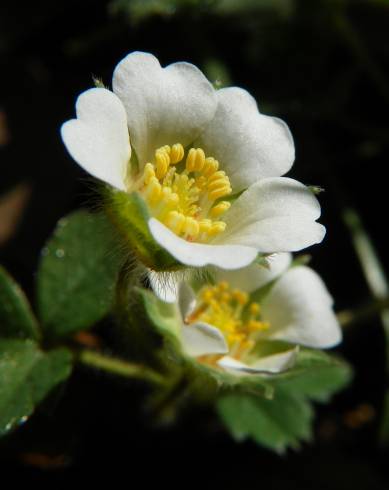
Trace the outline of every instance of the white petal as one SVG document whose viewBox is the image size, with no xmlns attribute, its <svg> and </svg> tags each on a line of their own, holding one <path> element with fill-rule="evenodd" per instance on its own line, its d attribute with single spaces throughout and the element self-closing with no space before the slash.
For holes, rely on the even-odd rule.
<svg viewBox="0 0 389 490">
<path fill-rule="evenodd" d="M 149 270 L 148 277 L 152 289 L 157 296 L 163 301 L 170 303 L 174 303 L 178 297 L 178 293 L 179 279 L 178 275 L 174 273 L 162 272 L 161 273 Z"/>
<path fill-rule="evenodd" d="M 216 281 L 227 281 L 231 287 L 240 289 L 249 293 L 253 292 L 271 281 L 283 273 L 290 265 L 292 259 L 292 255 L 288 253 L 280 253 L 272 255 L 268 258 L 269 268 L 263 266 L 256 263 L 251 264 L 244 268 L 232 271 L 216 269 L 215 274 Z"/>
<path fill-rule="evenodd" d="M 193 312 L 196 304 L 196 297 L 194 292 L 192 288 L 188 284 L 184 282 L 180 282 L 178 290 L 178 301 L 179 309 L 183 319 L 184 319 Z"/>
<path fill-rule="evenodd" d="M 235 201 L 223 218 L 227 225 L 226 231 L 215 239 L 213 243 L 239 244 L 257 248 L 259 252 L 267 253 L 297 251 L 314 244 L 321 242 L 325 234 L 325 228 L 314 221 L 320 216 L 320 206 L 316 198 L 309 189 L 297 181 L 287 178 L 280 177 L 264 179 L 250 187 Z"/>
<path fill-rule="evenodd" d="M 148 222 L 150 231 L 157 243 L 167 250 L 176 259 L 183 264 L 190 266 L 199 267 L 207 265 L 214 265 L 221 268 L 230 269 L 234 269 L 241 268 L 251 263 L 257 257 L 257 252 L 255 248 L 239 245 L 214 245 L 189 242 L 179 237 L 175 234 L 159 221 L 152 217 Z"/>
<path fill-rule="evenodd" d="M 270 323 L 268 339 L 277 339 L 317 348 L 326 348 L 334 346 L 341 341 L 342 333 L 333 310 L 333 300 L 326 288 L 324 283 L 317 273 L 305 266 L 300 266 L 289 269 L 275 284 L 261 305 L 263 318 Z"/>
<path fill-rule="evenodd" d="M 227 371 L 238 374 L 258 374 L 262 373 L 275 374 L 286 370 L 292 367 L 295 361 L 298 352 L 298 348 L 293 348 L 293 349 L 261 358 L 250 364 L 249 365 L 236 360 L 226 355 L 217 362 L 218 365 Z"/>
<path fill-rule="evenodd" d="M 182 330 L 182 343 L 184 351 L 189 355 L 195 357 L 213 354 L 224 354 L 228 352 L 228 347 L 225 339 L 220 330 L 206 323 L 196 323 L 189 325 L 183 325 Z"/>
<path fill-rule="evenodd" d="M 155 149 L 167 144 L 181 143 L 184 147 L 193 142 L 213 117 L 215 112 L 217 103 L 214 89 L 198 68 L 188 63 L 174 63 L 163 69 L 156 58 L 151 54 L 139 52 L 135 52 L 130 54 L 117 65 L 113 77 L 113 90 L 121 99 L 126 109 L 128 122 L 132 143 L 141 164 L 145 163 L 153 156 Z"/>
<path fill-rule="evenodd" d="M 217 90 L 218 104 L 216 114 L 212 121 L 196 142 L 198 146 L 202 147 L 207 155 L 214 156 L 220 163 L 220 168 L 228 174 L 234 192 L 242 190 L 259 180 L 266 177 L 275 177 L 283 175 L 291 168 L 295 156 L 293 139 L 287 125 L 279 119 L 261 114 L 253 97 L 245 90 L 235 87 Z"/>
<path fill-rule="evenodd" d="M 125 110 L 119 98 L 108 90 L 101 88 L 93 88 L 82 93 L 78 98 L 76 104 L 77 119 L 70 120 L 62 125 L 61 132 L 63 140 L 69 152 L 76 162 L 88 172 L 95 177 L 121 190 L 125 190 L 124 180 L 126 175 L 128 163 L 131 155 L 131 151 Z"/>
</svg>

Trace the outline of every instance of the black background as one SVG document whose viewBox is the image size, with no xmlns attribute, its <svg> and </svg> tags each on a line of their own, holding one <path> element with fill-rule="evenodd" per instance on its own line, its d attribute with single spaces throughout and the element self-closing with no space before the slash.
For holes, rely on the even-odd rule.
<svg viewBox="0 0 389 490">
<path fill-rule="evenodd" d="M 92 193 L 88 176 L 68 157 L 59 135 L 60 124 L 74 115 L 74 100 L 80 92 L 92 86 L 92 74 L 109 84 L 113 68 L 122 57 L 135 49 L 155 53 L 162 65 L 181 60 L 190 61 L 205 70 L 212 59 L 228 70 L 231 83 L 246 88 L 255 96 L 262 111 L 285 119 L 295 138 L 297 156 L 290 177 L 326 188 L 320 199 L 328 235 L 322 245 L 311 248 L 312 265 L 321 273 L 336 301 L 337 310 L 360 306 L 371 298 L 341 214 L 347 205 L 356 208 L 387 268 L 387 179 L 389 84 L 389 3 L 385 1 L 238 1 L 228 14 L 217 9 L 218 1 L 153 2 L 172 6 L 163 15 L 151 14 L 139 19 L 131 9 L 114 11 L 112 1 L 69 1 L 2 2 L 0 8 L 0 107 L 6 114 L 12 140 L 0 149 L 1 167 L 0 192 L 4 193 L 24 180 L 32 185 L 32 194 L 17 232 L 0 250 L 1 262 L 34 298 L 34 276 L 41 248 L 60 216 L 90 201 Z M 377 435 L 386 385 L 385 366 L 385 339 L 378 317 L 349 329 L 339 350 L 354 366 L 356 373 L 352 386 L 334 399 L 331 405 L 318 408 L 315 426 L 316 442 L 280 458 L 249 443 L 236 444 L 225 434 L 210 411 L 193 409 L 173 427 L 154 427 L 152 417 L 142 409 L 144 387 L 78 368 L 71 379 L 28 423 L 0 442 L 0 477 L 10 475 L 15 483 L 50 484 L 62 489 L 80 480 L 132 487 L 138 477 L 142 485 L 161 484 L 180 487 L 191 484 L 208 486 L 320 489 L 388 489 L 387 451 L 379 442 Z M 354 428 L 347 421 L 350 414 L 365 402 L 374 408 L 374 419 Z M 44 455 L 44 462 L 35 463 L 25 457 L 30 453 Z M 108 325 L 101 325 L 98 330 L 104 336 Z"/>
</svg>

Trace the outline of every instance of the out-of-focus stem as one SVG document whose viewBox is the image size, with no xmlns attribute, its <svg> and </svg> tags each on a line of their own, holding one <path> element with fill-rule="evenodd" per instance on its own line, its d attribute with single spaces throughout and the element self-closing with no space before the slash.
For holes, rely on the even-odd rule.
<svg viewBox="0 0 389 490">
<path fill-rule="evenodd" d="M 350 231 L 354 247 L 363 271 L 367 283 L 372 295 L 378 302 L 378 309 L 373 306 L 373 313 L 379 311 L 384 328 L 387 340 L 387 346 L 389 346 L 389 305 L 385 308 L 385 301 L 389 295 L 389 285 L 382 266 L 370 237 L 367 234 L 357 213 L 351 209 L 346 209 L 343 214 L 344 220 Z M 389 365 L 389 353 L 387 349 L 387 362 Z M 367 310 L 371 312 L 370 306 Z"/>
<path fill-rule="evenodd" d="M 164 379 L 161 375 L 147 367 L 139 364 L 130 363 L 121 359 L 111 357 L 92 350 L 84 350 L 78 353 L 77 359 L 80 363 L 88 366 L 97 369 L 127 378 L 143 380 L 155 384 L 164 384 Z"/>
<path fill-rule="evenodd" d="M 389 295 L 388 297 L 378 300 L 374 301 L 359 308 L 350 310 L 345 310 L 338 312 L 337 317 L 342 327 L 345 328 L 361 323 L 367 320 L 376 315 L 380 315 L 385 310 L 389 309 Z"/>
</svg>

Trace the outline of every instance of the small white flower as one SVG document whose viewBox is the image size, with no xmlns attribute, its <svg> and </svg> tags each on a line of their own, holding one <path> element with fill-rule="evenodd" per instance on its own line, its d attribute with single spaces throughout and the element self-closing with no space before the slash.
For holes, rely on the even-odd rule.
<svg viewBox="0 0 389 490">
<path fill-rule="evenodd" d="M 182 319 L 181 340 L 183 351 L 188 355 L 198 358 L 200 362 L 207 363 L 237 374 L 275 373 L 283 371 L 292 366 L 295 360 L 299 346 L 315 348 L 326 348 L 333 347 L 341 341 L 342 334 L 333 309 L 333 301 L 320 277 L 311 269 L 305 266 L 290 266 L 291 254 L 279 254 L 273 257 L 269 270 L 254 263 L 240 270 L 234 271 L 217 270 L 215 276 L 215 284 L 202 284 L 196 291 L 189 285 L 190 281 L 180 282 L 168 292 L 170 302 L 176 295 L 177 305 Z M 150 278 L 155 292 L 166 299 L 166 289 L 162 288 L 158 276 L 151 274 Z M 280 351 L 279 344 L 271 341 L 284 341 L 288 347 Z M 271 345 L 279 347 L 271 349 Z"/>
<path fill-rule="evenodd" d="M 308 188 L 293 179 L 280 177 L 290 169 L 294 160 L 294 145 L 289 129 L 283 121 L 259 113 L 255 100 L 245 90 L 235 87 L 215 90 L 197 67 L 181 61 L 162 68 L 156 58 L 149 53 L 133 52 L 126 57 L 116 66 L 112 82 L 113 92 L 103 88 L 90 89 L 80 95 L 76 104 L 77 118 L 66 122 L 62 127 L 62 136 L 69 153 L 87 172 L 120 191 L 137 192 L 144 198 L 149 212 L 148 225 L 153 239 L 179 262 L 191 266 L 213 265 L 226 269 L 236 269 L 252 263 L 257 254 L 299 250 L 321 241 L 325 233 L 324 227 L 316 222 L 320 215 L 320 206 Z"/>
</svg>

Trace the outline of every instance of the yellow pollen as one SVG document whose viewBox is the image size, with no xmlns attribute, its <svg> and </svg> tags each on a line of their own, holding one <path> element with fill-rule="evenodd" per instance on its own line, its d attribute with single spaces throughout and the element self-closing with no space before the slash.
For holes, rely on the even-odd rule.
<svg viewBox="0 0 389 490">
<path fill-rule="evenodd" d="M 210 324 L 218 328 L 224 334 L 231 351 L 236 359 L 241 357 L 250 351 L 255 344 L 256 335 L 269 329 L 271 325 L 267 322 L 262 320 L 260 316 L 260 305 L 255 302 L 250 302 L 250 296 L 245 292 L 238 289 L 232 289 L 226 280 L 214 286 L 206 286 L 200 291 L 197 307 L 193 313 L 186 320 L 188 324 L 195 322 L 202 321 Z"/>
<path fill-rule="evenodd" d="M 204 150 L 200 148 L 190 148 L 185 159 L 185 151 L 182 144 L 177 143 L 171 146 L 166 145 L 157 149 L 154 154 L 154 161 L 145 164 L 142 176 L 139 180 L 139 190 L 146 200 L 151 215 L 161 221 L 172 231 L 179 236 L 189 241 L 196 241 L 202 243 L 207 243 L 226 229 L 226 223 L 220 219 L 224 213 L 228 211 L 231 205 L 229 201 L 219 201 L 219 199 L 231 194 L 232 190 L 229 178 L 224 171 L 219 170 L 219 163 L 215 158 L 206 156 Z"/>
<path fill-rule="evenodd" d="M 210 211 L 210 216 L 213 218 L 217 218 L 219 217 L 229 209 L 231 205 L 231 203 L 227 201 L 221 201 L 221 202 L 214 206 Z"/>
</svg>

